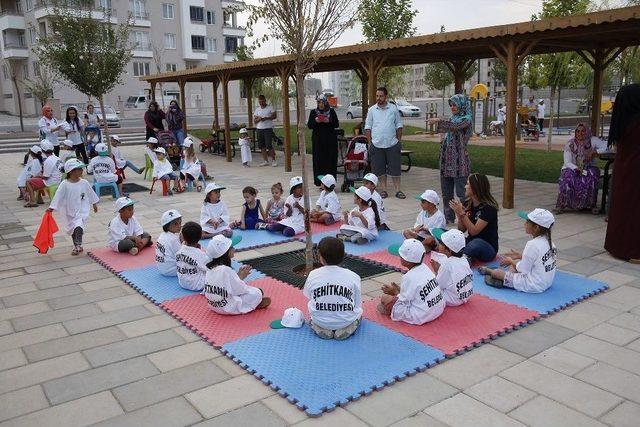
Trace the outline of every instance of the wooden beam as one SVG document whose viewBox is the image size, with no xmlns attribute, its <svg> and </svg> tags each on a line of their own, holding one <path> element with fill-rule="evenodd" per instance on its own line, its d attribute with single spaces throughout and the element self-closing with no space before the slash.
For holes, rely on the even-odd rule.
<svg viewBox="0 0 640 427">
<path fill-rule="evenodd" d="M 604 65 L 603 63 L 604 68 L 608 67 L 619 55 L 621 53 L 627 48 L 625 47 L 620 47 L 616 49 L 610 49 L 608 53 L 607 52 L 608 57 L 604 61 Z"/>
<path fill-rule="evenodd" d="M 155 93 L 156 87 L 156 82 L 152 81 L 150 84 L 150 93 L 151 101 L 156 101 L 156 97 Z"/>
<path fill-rule="evenodd" d="M 595 66 L 595 64 L 593 60 L 587 55 L 587 51 L 577 50 L 576 53 L 583 58 L 584 61 L 592 68 L 596 67 Z"/>
<path fill-rule="evenodd" d="M 229 101 L 229 97 L 228 84 L 230 80 L 230 73 L 221 73 L 220 80 L 222 85 L 223 93 L 223 101 L 224 123 L 225 144 L 226 158 L 227 163 L 232 161 L 232 151 L 230 129 L 230 120 Z"/>
<path fill-rule="evenodd" d="M 186 106 L 186 97 L 185 84 L 187 83 L 183 80 L 178 81 L 180 93 L 181 108 L 184 115 L 183 126 L 183 130 L 186 136 L 187 132 L 187 128 L 188 130 L 187 124 L 188 120 Z"/>
<path fill-rule="evenodd" d="M 289 78 L 292 71 L 292 67 L 279 67 L 277 71 L 281 81 L 281 90 L 283 114 L 284 147 L 284 154 L 285 172 L 292 172 L 291 151 L 290 120 L 289 89 Z"/>
<path fill-rule="evenodd" d="M 504 173 L 503 176 L 503 207 L 509 209 L 514 207 L 515 156 L 516 141 L 517 99 L 517 74 L 518 68 L 517 64 L 518 56 L 516 52 L 516 45 L 514 41 L 510 41 L 503 47 L 505 54 L 507 72 L 506 105 L 507 111 L 505 129 Z"/>
<path fill-rule="evenodd" d="M 368 107 L 369 107 L 367 94 L 368 88 L 368 78 L 365 70 L 361 68 L 355 68 L 354 70 L 356 74 L 359 78 L 361 82 L 361 94 L 362 116 L 362 121 L 364 121 L 368 112 Z"/>
<path fill-rule="evenodd" d="M 212 83 L 213 93 L 213 128 L 216 132 L 220 128 L 219 123 L 219 119 L 218 96 L 218 91 L 219 81 L 216 77 Z"/>
<path fill-rule="evenodd" d="M 519 66 L 526 57 L 536 45 L 538 42 L 537 40 L 533 40 L 529 42 L 521 42 L 518 47 L 517 52 L 517 58 L 516 65 Z"/>
<path fill-rule="evenodd" d="M 254 80 L 253 78 L 245 78 L 244 81 L 247 99 L 247 105 L 248 123 L 248 127 L 251 128 L 254 126 L 253 119 L 253 95 L 252 88 Z"/>
<path fill-rule="evenodd" d="M 497 58 L 506 66 L 507 62 L 508 62 L 504 51 L 503 51 L 496 46 L 492 45 L 490 45 L 491 50 L 492 50 L 496 57 Z"/>
<path fill-rule="evenodd" d="M 370 56 L 358 59 L 359 64 L 366 73 L 368 85 L 367 84 L 368 100 L 368 105 L 372 105 L 376 103 L 377 80 L 377 76 L 379 71 L 382 67 L 386 58 L 385 56 L 377 56 L 375 57 Z"/>
</svg>

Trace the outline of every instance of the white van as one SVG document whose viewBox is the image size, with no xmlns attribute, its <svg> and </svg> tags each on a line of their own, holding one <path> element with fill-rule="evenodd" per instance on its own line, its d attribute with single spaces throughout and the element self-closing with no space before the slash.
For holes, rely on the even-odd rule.
<svg viewBox="0 0 640 427">
<path fill-rule="evenodd" d="M 147 108 L 148 102 L 149 102 L 146 95 L 141 95 L 137 96 L 130 96 L 128 97 L 126 102 L 125 103 L 125 108 Z"/>
</svg>

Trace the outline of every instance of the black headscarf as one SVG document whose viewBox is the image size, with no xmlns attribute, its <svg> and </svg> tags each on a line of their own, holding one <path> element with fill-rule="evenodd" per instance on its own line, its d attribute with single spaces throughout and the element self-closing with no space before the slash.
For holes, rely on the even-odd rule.
<svg viewBox="0 0 640 427">
<path fill-rule="evenodd" d="M 615 101 L 611 120 L 608 140 L 609 146 L 615 145 L 620 139 L 624 137 L 628 128 L 636 123 L 640 118 L 640 84 L 632 84 L 621 87 L 617 94 Z"/>
</svg>

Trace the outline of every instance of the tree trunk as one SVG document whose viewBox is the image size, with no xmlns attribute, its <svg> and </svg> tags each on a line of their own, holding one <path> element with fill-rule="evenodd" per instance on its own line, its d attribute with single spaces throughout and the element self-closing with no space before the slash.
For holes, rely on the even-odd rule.
<svg viewBox="0 0 640 427">
<path fill-rule="evenodd" d="M 556 86 L 550 86 L 550 98 L 549 109 L 550 107 L 549 116 L 548 130 L 547 141 L 547 151 L 551 151 L 552 143 L 552 133 L 554 122 L 554 113 L 555 115 L 554 106 L 554 101 L 556 94 Z"/>
<path fill-rule="evenodd" d="M 306 272 L 312 271 L 313 266 L 313 246 L 311 229 L 309 215 L 311 204 L 310 205 L 309 186 L 312 181 L 308 180 L 308 174 L 306 158 L 306 153 L 305 130 L 306 126 L 304 102 L 304 70 L 302 64 L 296 64 L 295 70 L 296 80 L 296 94 L 298 106 L 297 111 L 297 135 L 301 164 L 303 184 L 303 197 L 305 209 L 304 221 L 305 223 L 305 256 Z"/>
<path fill-rule="evenodd" d="M 161 99 L 161 104 L 163 109 L 165 108 L 164 95 L 163 87 L 163 83 L 159 83 Z M 160 73 L 160 69 L 158 72 Z"/>
<path fill-rule="evenodd" d="M 104 124 L 104 130 L 105 128 L 103 142 L 105 142 L 108 148 L 108 152 L 110 157 L 111 155 L 111 147 L 109 130 L 107 121 L 106 116 L 106 112 L 104 106 L 104 97 L 105 96 L 101 95 L 99 97 L 99 101 L 101 110 L 103 117 L 102 117 Z"/>
<path fill-rule="evenodd" d="M 22 103 L 19 85 L 18 84 L 18 80 L 12 69 L 12 82 L 13 82 L 17 98 L 19 116 L 21 131 L 24 132 L 23 114 Z"/>
</svg>

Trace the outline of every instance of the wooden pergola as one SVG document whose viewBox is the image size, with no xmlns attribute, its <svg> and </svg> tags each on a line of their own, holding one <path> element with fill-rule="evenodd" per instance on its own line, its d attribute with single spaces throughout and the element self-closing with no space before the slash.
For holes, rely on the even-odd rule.
<svg viewBox="0 0 640 427">
<path fill-rule="evenodd" d="M 433 34 L 366 44 L 360 44 L 328 49 L 320 54 L 313 72 L 325 72 L 343 70 L 354 70 L 362 81 L 363 117 L 367 112 L 367 106 L 374 104 L 378 73 L 382 67 L 389 66 L 444 62 L 454 75 L 456 92 L 462 91 L 465 72 L 474 61 L 481 58 L 498 58 L 507 68 L 506 93 L 507 121 L 505 127 L 505 143 L 503 207 L 514 208 L 514 192 L 516 133 L 517 69 L 527 55 L 571 51 L 578 52 L 593 69 L 594 75 L 591 129 L 598 129 L 601 99 L 603 71 L 624 48 L 640 44 L 640 5 L 585 14 L 460 31 Z M 228 83 L 233 80 L 244 81 L 247 91 L 247 110 L 249 127 L 253 125 L 252 84 L 256 78 L 278 76 L 282 80 L 285 170 L 291 172 L 291 162 L 288 85 L 293 69 L 293 55 L 282 55 L 270 57 L 208 66 L 141 77 L 151 85 L 151 94 L 154 99 L 156 83 L 177 82 L 181 93 L 182 110 L 185 110 L 185 84 L 193 82 L 209 82 L 213 84 L 214 124 L 218 126 L 218 87 L 222 85 L 224 122 L 227 161 L 231 161 Z M 187 131 L 187 119 L 183 124 Z"/>
</svg>

